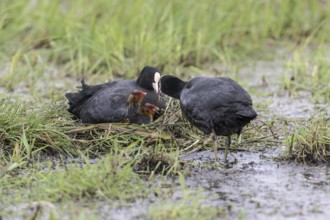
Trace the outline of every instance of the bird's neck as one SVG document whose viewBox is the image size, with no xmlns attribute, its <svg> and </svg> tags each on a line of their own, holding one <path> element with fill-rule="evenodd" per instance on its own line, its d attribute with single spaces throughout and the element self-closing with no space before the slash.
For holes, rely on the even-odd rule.
<svg viewBox="0 0 330 220">
<path fill-rule="evenodd" d="M 176 86 L 174 86 L 170 92 L 172 94 L 168 94 L 171 96 L 177 99 L 181 99 L 180 98 L 181 93 L 185 86 L 186 86 L 187 82 L 183 81 L 179 81 Z"/>
</svg>

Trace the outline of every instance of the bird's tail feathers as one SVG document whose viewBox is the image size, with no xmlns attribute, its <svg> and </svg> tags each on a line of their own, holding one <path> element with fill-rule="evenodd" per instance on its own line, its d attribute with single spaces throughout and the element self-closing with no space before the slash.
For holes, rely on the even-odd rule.
<svg viewBox="0 0 330 220">
<path fill-rule="evenodd" d="M 81 97 L 79 93 L 66 93 L 65 95 L 66 97 L 69 101 L 69 105 L 71 105 L 79 101 Z"/>
</svg>

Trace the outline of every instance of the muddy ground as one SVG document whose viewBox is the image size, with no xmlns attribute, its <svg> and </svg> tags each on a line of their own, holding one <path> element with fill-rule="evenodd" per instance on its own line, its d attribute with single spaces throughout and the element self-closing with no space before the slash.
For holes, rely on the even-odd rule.
<svg viewBox="0 0 330 220">
<path fill-rule="evenodd" d="M 281 152 L 281 148 L 275 147 L 264 152 L 258 153 L 245 152 L 236 154 L 240 161 L 234 168 L 226 170 L 193 170 L 191 176 L 187 179 L 187 183 L 193 187 L 203 187 L 213 194 L 217 195 L 211 200 L 221 206 L 228 207 L 228 216 L 224 219 L 232 219 L 238 217 L 239 213 L 243 212 L 246 219 L 282 219 L 286 218 L 295 219 L 327 219 L 330 215 L 330 168 L 325 166 L 303 166 L 287 162 L 277 162 L 273 160 L 274 156 Z M 189 159 L 205 161 L 212 157 L 212 153 L 208 152 L 202 152 L 187 156 Z"/>
<path fill-rule="evenodd" d="M 294 162 L 282 161 L 275 160 L 283 152 L 283 147 L 272 147 L 262 152 L 238 152 L 233 154 L 240 161 L 233 168 L 227 169 L 211 166 L 204 166 L 213 160 L 213 151 L 205 151 L 187 154 L 181 157 L 184 160 L 193 160 L 195 165 L 191 170 L 190 174 L 186 179 L 186 183 L 187 187 L 199 193 L 201 188 L 206 195 L 205 205 L 210 205 L 225 208 L 225 213 L 222 219 L 238 219 L 240 215 L 245 219 L 251 220 L 254 219 L 329 219 L 330 213 L 330 167 L 323 165 L 301 165 Z M 114 219 L 145 219 L 148 207 L 151 203 L 160 203 L 154 197 L 149 200 L 140 201 L 129 206 L 116 209 L 111 209 L 102 208 Z M 182 198 L 182 192 L 178 188 L 172 197 L 173 202 Z M 218 157 L 224 156 L 219 151 Z M 177 180 L 173 180 L 174 185 L 177 184 Z"/>
</svg>

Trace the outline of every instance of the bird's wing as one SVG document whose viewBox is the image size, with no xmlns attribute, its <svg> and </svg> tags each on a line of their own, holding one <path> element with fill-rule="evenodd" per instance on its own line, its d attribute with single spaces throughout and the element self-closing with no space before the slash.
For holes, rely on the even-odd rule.
<svg viewBox="0 0 330 220">
<path fill-rule="evenodd" d="M 203 109 L 210 111 L 217 108 L 221 107 L 225 107 L 234 103 L 245 103 L 252 106 L 252 101 L 250 95 L 238 84 L 234 81 L 228 78 L 214 78 L 200 77 L 192 80 L 187 84 L 186 88 L 182 91 L 180 99 L 183 104 L 188 106 L 191 105 L 196 105 L 196 102 Z"/>
<path fill-rule="evenodd" d="M 80 88 L 81 90 L 75 93 L 66 93 L 65 95 L 66 97 L 69 101 L 69 112 L 78 115 L 82 106 L 83 106 L 86 101 L 87 101 L 94 95 L 101 90 L 107 87 L 114 87 L 117 83 L 117 81 L 105 83 L 106 84 L 92 85 L 87 85 L 83 79 L 81 82 L 82 85 L 76 88 Z"/>
<path fill-rule="evenodd" d="M 86 122 L 90 121 L 95 122 L 118 122 L 122 121 L 126 118 L 128 109 L 127 99 L 132 90 L 128 86 L 126 87 L 115 88 L 111 87 L 106 87 L 102 89 L 96 93 L 85 102 L 81 108 L 80 115 L 81 119 Z"/>
<path fill-rule="evenodd" d="M 199 120 L 205 120 L 210 118 L 210 114 L 216 114 L 220 117 L 225 117 L 227 113 L 235 114 L 245 110 L 245 106 L 252 106 L 252 101 L 250 95 L 238 84 L 234 81 L 228 78 L 220 77 L 222 78 L 215 78 L 202 77 L 198 78 L 195 78 L 188 83 L 186 87 L 182 92 L 180 97 L 181 107 L 193 117 L 198 118 L 202 118 Z"/>
</svg>

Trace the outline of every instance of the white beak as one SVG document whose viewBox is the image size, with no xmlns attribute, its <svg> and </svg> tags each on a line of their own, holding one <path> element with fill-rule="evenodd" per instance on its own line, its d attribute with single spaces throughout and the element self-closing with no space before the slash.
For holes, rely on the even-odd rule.
<svg viewBox="0 0 330 220">
<path fill-rule="evenodd" d="M 156 93 L 158 94 L 159 92 L 159 86 L 158 86 L 160 78 L 161 78 L 160 73 L 156 72 L 154 76 L 154 83 L 152 83 L 153 88 Z"/>
</svg>

